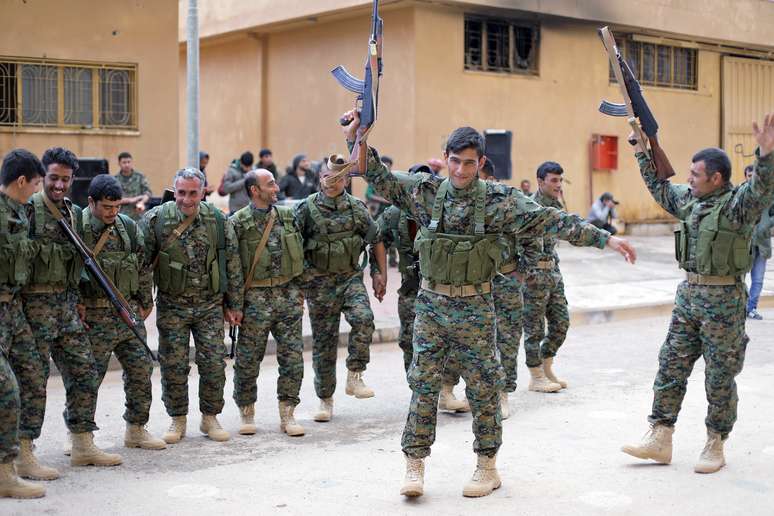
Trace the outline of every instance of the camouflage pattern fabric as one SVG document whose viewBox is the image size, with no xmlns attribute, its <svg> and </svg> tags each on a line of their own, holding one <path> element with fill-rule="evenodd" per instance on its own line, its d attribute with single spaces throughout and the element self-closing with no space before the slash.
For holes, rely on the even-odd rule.
<svg viewBox="0 0 774 516">
<path fill-rule="evenodd" d="M 309 280 L 303 288 L 309 309 L 313 338 L 313 367 L 315 375 L 314 385 L 318 398 L 328 398 L 334 394 L 336 386 L 336 365 L 340 318 L 342 313 L 351 327 L 348 344 L 347 369 L 354 372 L 364 371 L 370 359 L 370 347 L 375 326 L 373 313 L 370 307 L 370 300 L 364 284 L 362 272 L 352 274 L 320 275 Z"/>
<path fill-rule="evenodd" d="M 148 181 L 144 174 L 139 171 L 133 169 L 129 176 L 125 176 L 120 172 L 115 176 L 121 185 L 124 197 L 128 198 L 143 195 L 151 196 L 152 192 Z M 121 206 L 120 213 L 128 216 L 137 221 L 140 219 L 142 214 L 138 212 L 133 204 L 126 204 Z"/>
<path fill-rule="evenodd" d="M 189 338 L 193 335 L 199 379 L 200 411 L 205 414 L 215 415 L 220 413 L 224 404 L 223 393 L 225 381 L 225 359 L 223 307 L 241 311 L 243 303 L 243 279 L 236 237 L 230 221 L 225 221 L 227 288 L 225 295 L 210 293 L 206 262 L 207 252 L 211 244 L 206 225 L 200 214 L 178 239 L 189 259 L 188 267 L 189 279 L 183 292 L 178 295 L 170 296 L 160 292 L 157 301 L 157 325 L 159 333 L 159 358 L 162 380 L 162 398 L 169 416 L 179 416 L 188 414 Z M 146 245 L 146 265 L 150 264 L 167 236 L 163 234 L 160 242 L 156 237 L 155 224 L 161 205 L 145 214 L 141 224 Z M 184 216 L 177 210 L 178 219 L 182 222 Z"/>
<path fill-rule="evenodd" d="M 281 286 L 252 288 L 246 293 L 244 316 L 240 330 L 234 365 L 234 389 L 233 396 L 237 405 L 241 407 L 253 404 L 257 401 L 257 381 L 260 366 L 265 354 L 269 333 L 273 334 L 277 347 L 277 359 L 279 367 L 279 376 L 277 384 L 277 399 L 296 405 L 300 402 L 299 395 L 304 371 L 302 334 L 303 296 L 299 285 L 295 279 L 289 283 Z"/>
<path fill-rule="evenodd" d="M 667 425 L 675 425 L 686 390 L 687 380 L 697 359 L 702 356 L 705 361 L 705 389 L 708 402 L 708 411 L 705 423 L 709 430 L 718 433 L 724 438 L 731 432 L 737 416 L 737 395 L 735 378 L 742 370 L 748 337 L 745 332 L 747 291 L 741 277 L 736 285 L 714 286 L 681 283 L 678 287 L 669 331 L 659 353 L 659 368 L 654 383 L 654 400 L 649 422 Z M 699 199 L 687 214 L 681 209 L 694 199 L 687 185 L 672 185 L 670 181 L 657 178 L 654 165 L 641 153 L 637 153 L 642 176 L 652 196 L 670 214 L 687 222 L 689 227 L 687 271 L 696 273 L 698 230 L 701 220 L 732 187 L 722 188 Z M 753 177 L 740 186 L 735 187 L 722 212 L 742 233 L 756 225 L 763 210 L 768 208 L 774 200 L 774 152 L 756 160 Z"/>
<path fill-rule="evenodd" d="M 399 346 L 403 353 L 404 368 L 407 373 L 413 358 L 413 340 L 416 298 L 418 293 L 418 279 L 414 278 L 404 279 L 398 292 L 398 312 L 400 324 L 399 339 Z"/>
<path fill-rule="evenodd" d="M 19 387 L 16 378 L 4 353 L 0 353 L 0 463 L 6 464 L 12 462 L 18 454 L 19 448 L 18 430 L 20 407 Z M 5 344 L 7 337 L 5 329 L 1 329 L 2 337 L 0 344 Z M 5 309 L 5 303 L 1 303 L 0 308 Z"/>
<path fill-rule="evenodd" d="M 424 457 L 429 455 L 435 432 L 437 405 L 443 370 L 450 352 L 458 354 L 473 415 L 474 449 L 480 455 L 495 456 L 501 444 L 501 429 L 499 393 L 504 388 L 504 372 L 497 358 L 495 338 L 495 317 L 493 297 L 487 294 L 463 298 L 448 298 L 422 289 L 417 297 L 414 331 L 414 356 L 408 375 L 413 394 L 402 442 L 403 452 L 412 457 Z M 605 247 L 609 234 L 586 223 L 578 217 L 550 208 L 543 208 L 508 186 L 486 182 L 485 232 L 489 234 L 521 234 L 528 237 L 555 234 L 578 245 Z M 443 179 L 429 174 L 417 173 L 410 184 L 403 184 L 379 162 L 375 151 L 371 150 L 366 177 L 378 193 L 409 214 L 420 226 L 429 226 L 436 193 Z M 465 189 L 450 188 L 443 204 L 443 218 L 440 222 L 445 233 L 473 234 L 475 182 Z"/>
</svg>

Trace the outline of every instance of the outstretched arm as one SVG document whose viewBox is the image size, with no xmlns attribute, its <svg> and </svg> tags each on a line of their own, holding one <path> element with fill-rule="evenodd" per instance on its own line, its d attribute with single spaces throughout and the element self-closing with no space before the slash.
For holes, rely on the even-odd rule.
<svg viewBox="0 0 774 516">
<path fill-rule="evenodd" d="M 662 179 L 658 177 L 657 171 L 654 162 L 647 158 L 644 153 L 639 152 L 635 154 L 639 164 L 641 174 L 646 186 L 654 199 L 661 207 L 676 218 L 680 218 L 679 212 L 682 207 L 689 202 L 692 198 L 688 185 L 674 185 L 667 179 Z"/>
</svg>

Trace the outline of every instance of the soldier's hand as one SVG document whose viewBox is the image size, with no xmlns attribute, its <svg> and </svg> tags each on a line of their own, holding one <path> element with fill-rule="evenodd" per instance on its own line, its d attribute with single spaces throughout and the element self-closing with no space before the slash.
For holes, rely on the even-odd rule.
<svg viewBox="0 0 774 516">
<path fill-rule="evenodd" d="M 382 302 L 386 293 L 386 277 L 379 273 L 373 275 L 372 282 L 372 287 L 374 291 L 375 296 L 379 302 Z"/>
<path fill-rule="evenodd" d="M 634 264 L 636 260 L 636 252 L 633 246 L 626 240 L 622 238 L 611 236 L 608 240 L 606 246 L 614 250 L 623 256 L 628 263 Z"/>
<path fill-rule="evenodd" d="M 243 317 L 242 312 L 238 310 L 224 309 L 224 318 L 226 322 L 233 326 L 240 326 Z"/>
<path fill-rule="evenodd" d="M 357 111 L 353 109 L 343 114 L 341 118 L 343 120 L 349 120 L 350 122 L 343 129 L 346 136 L 347 141 L 355 142 L 356 136 L 356 132 L 360 125 L 360 119 L 359 115 Z"/>
<path fill-rule="evenodd" d="M 153 309 L 153 304 L 151 304 L 148 308 L 140 307 L 140 316 L 144 321 L 148 318 L 151 313 Z"/>
<path fill-rule="evenodd" d="M 87 331 L 91 328 L 86 324 L 86 309 L 85 305 L 81 304 L 77 304 L 76 309 L 78 313 L 79 318 Z"/>
<path fill-rule="evenodd" d="M 762 128 L 758 126 L 757 122 L 753 121 L 753 130 L 754 136 L 758 144 L 760 153 L 760 157 L 766 156 L 774 150 L 774 113 L 770 113 L 765 115 Z"/>
</svg>

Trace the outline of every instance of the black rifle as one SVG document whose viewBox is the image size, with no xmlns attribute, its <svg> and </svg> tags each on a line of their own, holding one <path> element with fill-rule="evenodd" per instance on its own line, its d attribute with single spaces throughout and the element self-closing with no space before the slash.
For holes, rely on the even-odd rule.
<svg viewBox="0 0 774 516">
<path fill-rule="evenodd" d="M 229 337 L 231 341 L 231 345 L 229 354 L 229 358 L 233 359 L 235 356 L 236 345 L 238 338 L 238 331 L 239 327 L 231 325 L 229 327 Z"/>
<path fill-rule="evenodd" d="M 383 20 L 379 17 L 378 8 L 378 0 L 373 0 L 371 27 L 371 33 L 368 44 L 364 78 L 363 80 L 358 79 L 352 75 L 342 66 L 338 66 L 331 71 L 335 79 L 346 89 L 357 94 L 356 101 L 356 110 L 360 115 L 360 123 L 350 161 L 352 167 L 357 166 L 356 174 L 362 175 L 366 173 L 367 163 L 367 146 L 366 139 L 377 118 L 378 105 L 379 83 L 382 72 Z M 348 125 L 351 120 L 343 118 L 339 121 L 343 125 Z M 347 174 L 351 166 L 341 171 L 342 175 Z"/>
<path fill-rule="evenodd" d="M 630 143 L 646 154 L 653 163 L 660 179 L 667 179 L 676 174 L 657 138 L 658 124 L 643 95 L 641 87 L 630 67 L 622 57 L 613 36 L 608 27 L 604 27 L 598 31 L 609 57 L 611 66 L 622 93 L 624 100 L 624 104 L 616 104 L 603 100 L 599 107 L 599 111 L 609 116 L 626 117 L 633 130 L 633 138 Z"/>
<path fill-rule="evenodd" d="M 143 324 L 134 313 L 126 300 L 105 274 L 99 265 L 93 253 L 85 244 L 64 218 L 60 218 L 57 222 L 67 237 L 82 257 L 86 269 L 99 286 L 116 310 L 120 317 L 146 349 L 154 361 L 159 361 L 147 344 L 147 340 L 143 338 L 138 330 L 139 325 Z"/>
</svg>

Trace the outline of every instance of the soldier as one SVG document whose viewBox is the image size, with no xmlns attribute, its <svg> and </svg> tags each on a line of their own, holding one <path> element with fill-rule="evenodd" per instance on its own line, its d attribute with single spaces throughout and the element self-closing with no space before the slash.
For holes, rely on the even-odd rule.
<svg viewBox="0 0 774 516">
<path fill-rule="evenodd" d="M 151 274 L 140 270 L 144 263 L 144 241 L 142 233 L 130 217 L 118 213 L 123 193 L 119 182 L 113 176 L 99 175 L 92 180 L 88 192 L 88 206 L 82 213 L 80 231 L 84 242 L 92 251 L 102 269 L 131 307 L 144 321 L 151 312 L 153 307 Z M 108 367 L 111 355 L 115 353 L 124 370 L 125 412 L 126 430 L 124 440 L 125 446 L 154 450 L 167 448 L 165 442 L 149 434 L 145 428 L 148 421 L 152 397 L 151 375 L 153 370 L 152 360 L 145 348 L 120 318 L 111 303 L 93 279 L 81 279 L 81 293 L 86 312 L 86 327 L 97 367 L 98 387 L 102 383 Z M 138 330 L 145 339 L 145 328 L 141 325 Z"/>
<path fill-rule="evenodd" d="M 763 210 L 772 205 L 774 194 L 774 113 L 766 115 L 762 128 L 753 122 L 753 133 L 758 145 L 755 167 L 751 179 L 736 188 L 730 183 L 731 163 L 725 152 L 716 148 L 703 149 L 693 156 L 687 185 L 672 185 L 669 180 L 659 178 L 651 161 L 641 151 L 636 154 L 645 183 L 655 200 L 680 222 L 676 237 L 676 258 L 680 267 L 686 271 L 686 279 L 678 287 L 669 331 L 659 353 L 659 368 L 653 385 L 654 397 L 651 414 L 648 418 L 651 428 L 639 445 L 625 445 L 621 451 L 633 456 L 666 464 L 671 462 L 673 432 L 694 363 L 703 355 L 705 362 L 705 386 L 708 408 L 705 424 L 707 428 L 707 442 L 694 468 L 697 473 L 714 473 L 725 465 L 724 446 L 736 420 L 738 399 L 734 377 L 742 371 L 748 338 L 745 332 L 747 290 L 743 278 L 752 265 L 751 236 Z"/>
<path fill-rule="evenodd" d="M 154 270 L 154 279 L 158 290 L 157 305 L 157 325 L 159 333 L 159 358 L 162 380 L 162 398 L 172 423 L 162 439 L 169 444 L 177 443 L 185 436 L 188 410 L 189 338 L 193 334 L 199 378 L 199 405 L 202 415 L 200 431 L 214 441 L 226 441 L 231 437 L 221 426 L 216 416 L 223 410 L 225 377 L 224 318 L 229 324 L 239 325 L 242 319 L 243 285 L 237 242 L 232 225 L 218 209 L 203 200 L 205 176 L 197 169 L 187 168 L 178 171 L 174 178 L 175 199 L 152 209 L 144 217 L 142 223 L 146 245 L 146 260 Z"/>
<path fill-rule="evenodd" d="M 28 386 L 22 386 L 22 401 L 21 434 L 25 440 L 39 437 L 45 413 L 46 385 L 49 374 L 49 353 L 61 374 L 66 392 L 66 406 L 64 418 L 72 439 L 71 465 L 76 466 L 90 465 L 103 466 L 114 466 L 122 463 L 121 455 L 105 453 L 93 444 L 93 431 L 98 429 L 94 419 L 96 407 L 98 382 L 96 365 L 90 342 L 84 328 L 85 310 L 81 302 L 79 283 L 84 270 L 81 257 L 58 224 L 61 218 L 74 229 L 80 227 L 81 209 L 71 203 L 65 195 L 71 185 L 73 174 L 78 168 L 78 160 L 72 152 L 57 146 L 44 152 L 42 162 L 46 170 L 43 191 L 34 194 L 27 206 L 27 214 L 31 224 L 30 235 L 38 246 L 30 282 L 22 290 L 24 311 L 35 338 L 37 354 L 32 350 L 19 350 L 19 354 L 12 353 L 12 366 L 17 370 L 36 360 L 42 362 L 43 374 Z M 17 468 L 21 476 L 50 480 L 59 477 L 56 469 L 39 466 L 31 452 L 21 454 Z"/>
<path fill-rule="evenodd" d="M 245 284 L 244 315 L 238 341 L 234 366 L 234 399 L 239 408 L 242 424 L 238 433 L 250 435 L 256 432 L 254 417 L 257 394 L 256 382 L 270 331 L 276 340 L 279 375 L 277 387 L 281 431 L 290 436 L 303 436 L 304 428 L 295 421 L 294 410 L 300 401 L 299 396 L 304 370 L 302 333 L 303 295 L 297 278 L 303 271 L 303 241 L 291 208 L 276 205 L 279 188 L 272 173 L 264 168 L 245 173 L 245 189 L 251 200 L 251 204 L 237 211 L 231 218 L 239 245 L 239 253 Z"/>
<path fill-rule="evenodd" d="M 484 162 L 484 139 L 474 128 L 463 127 L 451 132 L 444 153 L 449 170 L 449 179 L 424 174 L 409 184 L 402 184 L 380 164 L 372 150 L 366 177 L 380 195 L 412 214 L 420 227 L 415 246 L 419 250 L 421 282 L 416 304 L 412 363 L 408 375 L 413 394 L 402 442 L 407 464 L 405 482 L 400 493 L 406 496 L 423 495 L 424 458 L 428 456 L 435 436 L 437 408 L 443 369 L 450 352 L 458 355 L 473 415 L 474 449 L 477 455 L 477 469 L 463 491 L 464 496 L 486 496 L 501 485 L 495 462 L 501 442 L 501 421 L 499 393 L 504 387 L 504 375 L 495 349 L 495 315 L 490 281 L 502 263 L 502 234 L 521 233 L 532 236 L 549 232 L 580 245 L 614 248 L 632 262 L 635 253 L 626 241 L 613 237 L 576 217 L 551 208 L 543 208 L 504 185 L 477 180 L 477 172 Z M 359 119 L 355 112 L 348 112 L 352 122 L 346 127 L 348 144 L 352 146 Z"/>
<path fill-rule="evenodd" d="M 375 392 L 364 384 L 362 377 L 370 358 L 370 346 L 375 326 L 368 295 L 365 288 L 362 271 L 365 264 L 359 262 L 367 244 L 373 245 L 379 271 L 373 278 L 374 291 L 381 300 L 386 287 L 386 253 L 376 225 L 362 201 L 345 192 L 348 180 L 341 178 L 303 200 L 295 207 L 295 217 L 303 233 L 306 265 L 304 293 L 308 303 L 313 335 L 313 366 L 315 374 L 315 389 L 321 405 L 313 420 L 319 422 L 331 421 L 333 412 L 333 396 L 336 385 L 336 363 L 340 319 L 342 312 L 351 327 L 346 364 L 348 371 L 345 393 L 360 399 L 373 397 Z M 328 164 L 323 164 L 320 173 L 321 178 L 331 174 L 330 166 L 337 166 L 338 158 L 332 157 Z"/>
<path fill-rule="evenodd" d="M 535 392 L 552 393 L 567 387 L 567 382 L 556 377 L 552 369 L 554 357 L 564 341 L 569 327 L 569 316 L 562 275 L 559 269 L 559 258 L 556 251 L 557 237 L 550 235 L 545 235 L 537 238 L 522 240 L 522 252 L 525 271 L 524 306 L 523 312 L 526 361 L 531 378 L 528 389 Z M 536 173 L 538 188 L 531 197 L 537 204 L 562 210 L 563 206 L 560 200 L 562 193 L 563 169 L 557 162 L 547 161 L 539 166 Z"/>
<path fill-rule="evenodd" d="M 8 358 L 14 347 L 35 348 L 33 337 L 23 312 L 19 290 L 28 281 L 31 271 L 31 260 L 36 247 L 28 237 L 29 223 L 23 206 L 40 187 L 45 171 L 39 160 L 31 153 L 23 149 L 13 149 L 5 156 L 0 171 L 0 497 L 27 498 L 37 498 L 45 495 L 45 488 L 19 479 L 13 460 L 19 455 L 20 383 L 28 378 L 24 374 L 35 373 L 39 378 L 42 374 L 40 361 L 32 362 L 29 371 L 20 371 L 18 383 Z M 23 438 L 23 453 L 32 454 L 31 440 Z"/>
<path fill-rule="evenodd" d="M 140 171 L 133 169 L 133 159 L 131 153 L 123 151 L 118 155 L 118 159 L 120 170 L 116 176 L 121 186 L 125 196 L 121 201 L 121 214 L 128 216 L 138 222 L 145 210 L 145 206 L 152 194 L 151 189 L 146 177 Z"/>
</svg>

